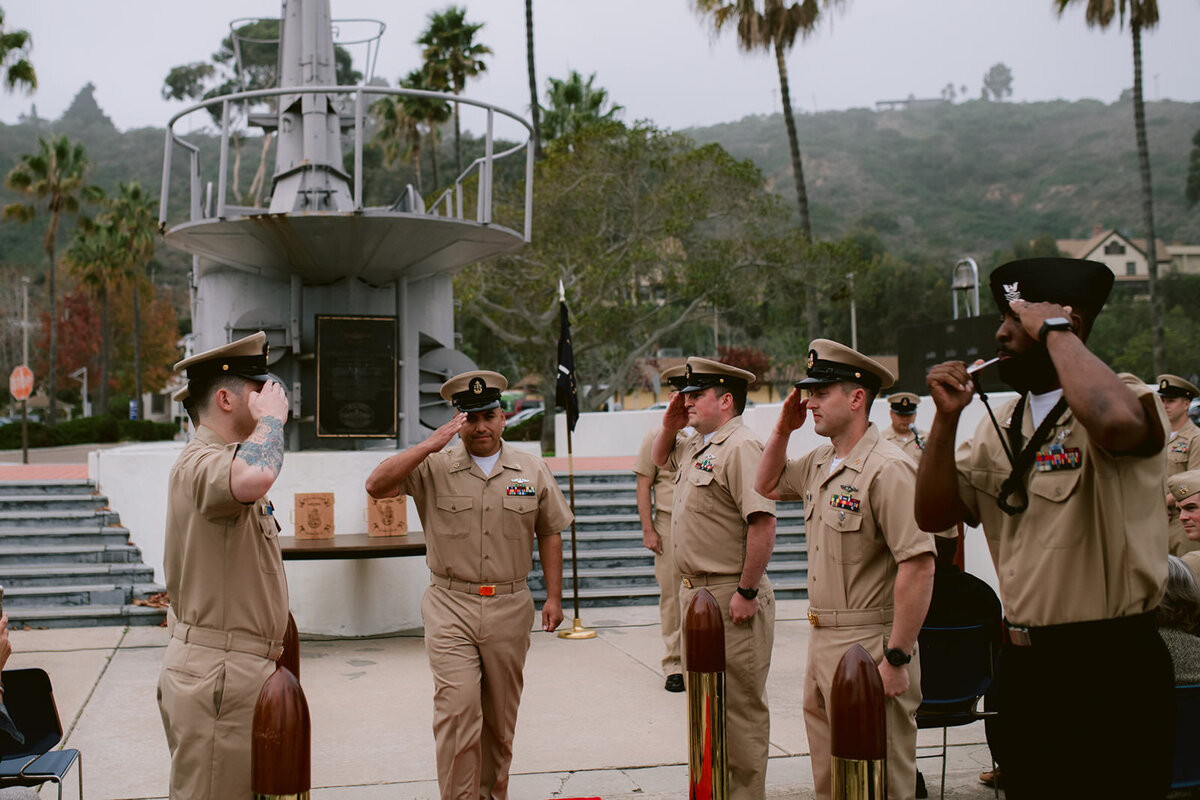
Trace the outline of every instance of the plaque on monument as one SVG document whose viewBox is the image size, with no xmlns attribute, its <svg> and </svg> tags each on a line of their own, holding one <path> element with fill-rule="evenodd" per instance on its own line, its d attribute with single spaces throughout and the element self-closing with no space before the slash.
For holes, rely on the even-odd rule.
<svg viewBox="0 0 1200 800">
<path fill-rule="evenodd" d="M 319 493 L 295 493 L 294 521 L 295 539 L 317 539 L 334 538 L 334 496 L 332 492 L 321 492 Z"/>
<path fill-rule="evenodd" d="M 318 437 L 390 438 L 397 436 L 397 402 L 396 317 L 388 317 L 316 315 L 317 402 L 316 431 Z"/>
<path fill-rule="evenodd" d="M 375 498 L 368 496 L 367 501 L 367 519 L 368 537 L 402 536 L 407 534 L 407 521 L 406 517 L 407 501 L 407 495 L 400 495 L 392 498 Z"/>
</svg>

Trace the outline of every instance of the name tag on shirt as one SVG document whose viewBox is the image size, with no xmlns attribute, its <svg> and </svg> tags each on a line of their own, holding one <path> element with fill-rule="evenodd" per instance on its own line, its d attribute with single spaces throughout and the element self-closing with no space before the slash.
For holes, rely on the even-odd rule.
<svg viewBox="0 0 1200 800">
<path fill-rule="evenodd" d="M 1035 469 L 1039 472 L 1048 472 L 1072 469 L 1080 469 L 1082 457 L 1080 448 L 1068 448 L 1055 444 L 1041 450 L 1036 455 Z"/>
</svg>

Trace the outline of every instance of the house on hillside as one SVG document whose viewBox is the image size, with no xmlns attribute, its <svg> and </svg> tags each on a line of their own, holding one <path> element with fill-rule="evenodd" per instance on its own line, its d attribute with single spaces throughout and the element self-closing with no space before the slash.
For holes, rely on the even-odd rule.
<svg viewBox="0 0 1200 800">
<path fill-rule="evenodd" d="M 1087 239 L 1062 239 L 1056 241 L 1057 248 L 1066 256 L 1091 260 L 1106 264 L 1114 273 L 1118 284 L 1130 284 L 1143 283 L 1148 280 L 1148 263 L 1146 238 L 1129 238 L 1116 229 L 1106 229 L 1096 226 L 1091 237 Z M 1159 274 L 1200 274 L 1200 245 L 1165 245 L 1160 238 L 1157 243 L 1156 250 Z"/>
</svg>

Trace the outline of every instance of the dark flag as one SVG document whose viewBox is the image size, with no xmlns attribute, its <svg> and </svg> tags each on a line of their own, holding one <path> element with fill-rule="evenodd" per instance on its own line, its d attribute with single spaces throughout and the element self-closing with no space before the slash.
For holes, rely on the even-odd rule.
<svg viewBox="0 0 1200 800">
<path fill-rule="evenodd" d="M 568 430 L 573 432 L 579 417 L 578 396 L 568 310 L 562 285 L 560 280 L 560 334 L 558 342 L 558 363 L 557 370 L 556 403 L 566 409 Z"/>
</svg>

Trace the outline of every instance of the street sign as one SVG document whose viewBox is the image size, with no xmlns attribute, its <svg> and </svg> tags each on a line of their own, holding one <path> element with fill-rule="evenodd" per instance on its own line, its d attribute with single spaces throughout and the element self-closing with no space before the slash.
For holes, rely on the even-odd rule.
<svg viewBox="0 0 1200 800">
<path fill-rule="evenodd" d="M 9 386 L 10 392 L 15 399 L 21 401 L 27 400 L 31 395 L 34 383 L 34 376 L 31 370 L 25 365 L 19 365 L 13 369 L 10 375 Z"/>
</svg>

